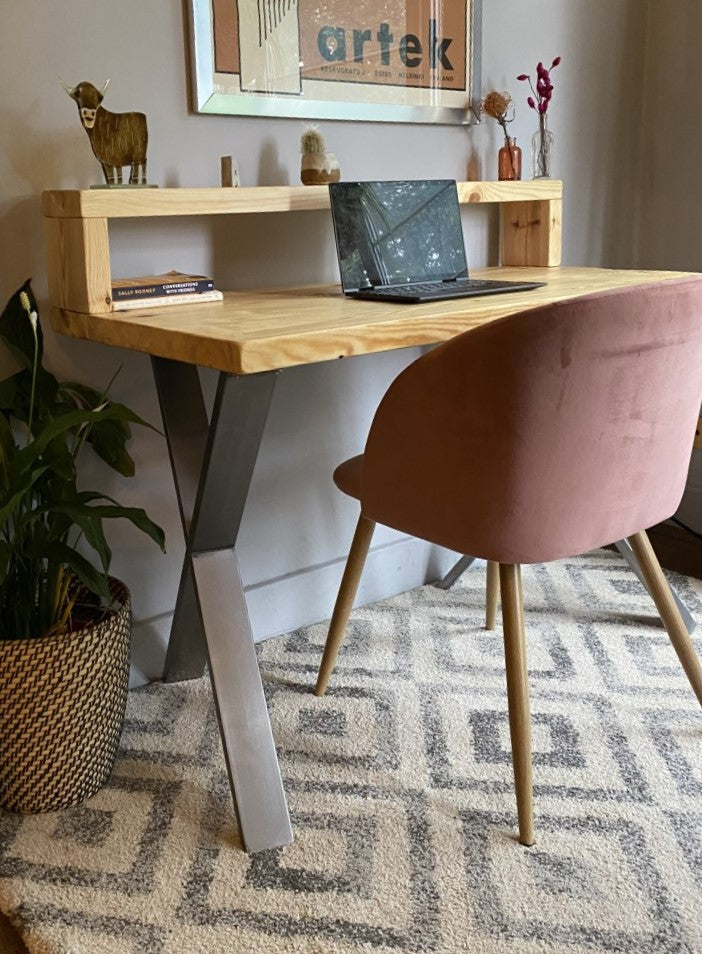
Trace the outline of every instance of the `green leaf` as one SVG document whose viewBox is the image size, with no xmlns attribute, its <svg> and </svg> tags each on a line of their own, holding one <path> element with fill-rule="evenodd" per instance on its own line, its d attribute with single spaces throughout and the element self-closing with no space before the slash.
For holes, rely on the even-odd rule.
<svg viewBox="0 0 702 954">
<path fill-rule="evenodd" d="M 87 508 L 104 519 L 114 519 L 121 518 L 129 520 L 133 525 L 146 534 L 165 552 L 165 534 L 161 527 L 149 518 L 142 508 L 131 508 L 114 505 L 112 506 L 95 506 Z"/>
<path fill-rule="evenodd" d="M 13 410 L 20 378 L 27 375 L 27 371 L 23 370 L 14 374 L 0 382 L 0 410 L 8 412 Z M 31 372 L 29 372 L 29 378 L 31 383 Z"/>
<path fill-rule="evenodd" d="M 9 544 L 5 541 L 0 540 L 0 588 L 7 577 L 7 575 L 13 551 Z"/>
<path fill-rule="evenodd" d="M 0 409 L 10 413 L 19 420 L 24 422 L 28 422 L 31 399 L 32 379 L 32 369 L 23 369 L 0 383 Z M 53 417 L 65 410 L 71 410 L 57 401 L 58 383 L 54 376 L 38 366 L 36 376 L 34 402 L 34 421 L 39 423 L 48 417 Z"/>
<path fill-rule="evenodd" d="M 0 410 L 0 473 L 4 474 L 6 481 L 10 461 L 18 451 L 15 442 L 13 433 L 9 423 L 4 413 Z"/>
<path fill-rule="evenodd" d="M 36 337 L 29 318 L 29 314 L 22 304 L 21 297 L 22 293 L 26 294 L 30 304 L 30 310 L 38 312 L 37 304 L 31 289 L 31 279 L 27 279 L 25 283 L 12 295 L 0 317 L 0 336 L 22 367 L 31 369 L 34 363 L 36 350 L 37 363 L 41 364 L 43 349 L 43 341 L 41 329 L 37 321 Z"/>
<path fill-rule="evenodd" d="M 131 435 L 131 430 L 128 422 L 123 420 L 99 420 L 92 425 L 86 435 L 86 439 L 98 456 L 102 459 L 113 469 L 124 476 L 133 476 L 135 472 L 134 462 L 126 449 L 126 443 Z M 108 407 L 121 406 L 112 402 L 106 402 L 106 394 L 88 386 L 72 382 L 66 382 L 60 386 L 59 392 L 62 397 L 78 409 L 87 409 L 92 410 L 103 405 Z M 148 423 L 140 419 L 138 423 L 150 428 Z"/>
<path fill-rule="evenodd" d="M 65 543 L 58 541 L 47 541 L 38 546 L 32 546 L 27 549 L 27 556 L 35 558 L 45 558 L 50 563 L 69 567 L 78 579 L 92 592 L 109 601 L 110 597 L 107 575 L 99 571 L 82 555 Z"/>
<path fill-rule="evenodd" d="M 91 428 L 87 438 L 96 454 L 112 468 L 123 476 L 130 477 L 135 475 L 135 465 L 133 460 L 126 449 L 126 441 L 130 436 L 129 428 L 123 421 L 116 420 L 112 421 L 97 421 Z"/>
<path fill-rule="evenodd" d="M 18 468 L 29 468 L 42 454 L 51 441 L 60 435 L 64 434 L 83 424 L 90 425 L 99 420 L 126 420 L 132 422 L 141 423 L 140 418 L 128 409 L 121 405 L 112 405 L 99 411 L 72 411 L 47 422 L 31 443 L 18 454 L 16 459 Z"/>
<path fill-rule="evenodd" d="M 83 529 L 83 525 L 78 521 L 78 515 L 87 515 L 92 518 L 105 519 L 126 519 L 147 535 L 165 552 L 165 534 L 161 527 L 149 518 L 142 508 L 123 507 L 108 497 L 88 492 L 77 493 L 70 501 L 50 507 L 52 513 L 62 513 L 68 515 Z M 103 499 L 112 500 L 112 505 L 88 506 L 88 500 Z"/>
<path fill-rule="evenodd" d="M 54 476 L 64 482 L 75 483 L 76 475 L 76 469 L 75 460 L 69 448 L 64 435 L 59 435 L 47 445 L 41 456 L 42 463 L 48 466 Z"/>
<path fill-rule="evenodd" d="M 136 468 L 127 448 L 131 423 L 155 429 L 130 409 L 107 399 L 112 380 L 102 392 L 85 385 L 69 382 L 62 384 L 42 366 L 43 340 L 39 319 L 31 320 L 37 308 L 29 280 L 11 297 L 0 316 L 0 337 L 19 364 L 21 370 L 0 382 L 0 639 L 20 628 L 35 631 L 45 630 L 53 611 L 54 595 L 61 568 L 75 575 L 90 591 L 109 601 L 107 570 L 112 556 L 104 532 L 104 519 L 125 518 L 164 549 L 164 532 L 139 508 L 124 508 L 111 498 L 93 491 L 77 491 L 76 460 L 84 442 L 92 444 L 94 452 L 116 471 L 130 477 Z M 87 558 L 75 548 L 78 537 L 93 549 Z M 21 424 L 14 430 L 15 421 L 27 424 L 31 414 L 32 435 Z"/>
<path fill-rule="evenodd" d="M 106 540 L 102 526 L 102 516 L 98 508 L 84 505 L 79 502 L 69 502 L 51 507 L 51 514 L 62 514 L 69 518 L 71 523 L 79 527 L 82 531 L 88 544 L 94 549 L 100 558 L 104 573 L 108 572 L 111 559 L 111 552 Z"/>
<path fill-rule="evenodd" d="M 34 470 L 25 471 L 22 475 L 25 481 L 19 485 L 13 484 L 9 487 L 7 495 L 3 495 L 2 501 L 0 503 L 0 528 L 4 527 L 7 522 L 18 510 L 22 500 L 26 499 L 33 485 L 46 470 L 46 467 L 40 467 Z"/>
</svg>

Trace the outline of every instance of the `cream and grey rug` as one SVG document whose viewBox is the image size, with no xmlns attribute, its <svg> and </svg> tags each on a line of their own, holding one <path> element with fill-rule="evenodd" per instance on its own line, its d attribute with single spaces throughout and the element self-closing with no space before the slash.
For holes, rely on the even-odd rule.
<svg viewBox="0 0 702 954">
<path fill-rule="evenodd" d="M 329 694 L 319 701 L 310 692 L 326 628 L 318 625 L 260 645 L 260 658 L 296 834 L 294 846 L 251 857 L 242 853 L 232 813 L 208 682 L 153 686 L 131 693 L 121 756 L 109 785 L 88 803 L 64 813 L 30 817 L 0 816 L 0 907 L 19 925 L 31 954 L 345 954 L 409 952 L 447 954 L 531 954 L 604 951 L 692 954 L 702 949 L 702 715 L 646 594 L 614 552 L 524 569 L 534 729 L 537 844 L 530 850 L 517 844 L 501 640 L 483 630 L 484 571 L 474 566 L 449 593 L 429 586 L 356 612 Z M 681 595 L 702 621 L 701 584 L 675 576 Z"/>
</svg>

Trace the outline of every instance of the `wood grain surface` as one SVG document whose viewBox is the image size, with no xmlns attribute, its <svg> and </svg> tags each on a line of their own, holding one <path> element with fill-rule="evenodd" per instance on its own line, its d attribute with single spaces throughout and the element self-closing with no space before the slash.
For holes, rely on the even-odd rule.
<svg viewBox="0 0 702 954">
<path fill-rule="evenodd" d="M 323 209 L 329 208 L 329 187 L 325 186 L 270 186 L 240 187 L 235 190 L 217 187 L 207 188 L 189 188 L 65 190 L 45 191 L 42 196 L 42 213 L 48 217 L 95 218 L 111 218 L 252 213 Z M 562 195 L 562 182 L 548 179 L 511 182 L 461 182 L 457 184 L 460 203 L 512 202 L 560 199 Z"/>
<path fill-rule="evenodd" d="M 52 325 L 60 333 L 233 373 L 251 373 L 443 341 L 459 333 L 504 316 L 584 294 L 674 278 L 690 273 L 579 268 L 495 268 L 474 271 L 476 277 L 546 281 L 545 287 L 529 291 L 421 304 L 400 304 L 346 299 L 338 286 L 328 285 L 227 292 L 222 302 L 94 314 L 51 308 Z"/>
</svg>

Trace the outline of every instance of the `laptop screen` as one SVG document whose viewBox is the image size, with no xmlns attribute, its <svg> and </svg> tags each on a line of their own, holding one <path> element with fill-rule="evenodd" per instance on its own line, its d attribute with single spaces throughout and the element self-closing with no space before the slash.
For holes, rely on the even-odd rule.
<svg viewBox="0 0 702 954">
<path fill-rule="evenodd" d="M 337 182 L 329 185 L 342 286 L 346 293 L 381 285 L 396 285 L 410 282 L 439 281 L 468 276 L 456 184 L 454 180 L 418 180 L 414 181 Z"/>
</svg>

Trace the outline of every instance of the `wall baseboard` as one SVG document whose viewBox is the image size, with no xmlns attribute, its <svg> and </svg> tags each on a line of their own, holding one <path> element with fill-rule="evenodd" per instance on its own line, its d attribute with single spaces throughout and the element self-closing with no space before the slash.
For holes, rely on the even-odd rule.
<svg viewBox="0 0 702 954">
<path fill-rule="evenodd" d="M 305 568 L 301 571 L 246 588 L 247 603 L 255 640 L 259 641 L 325 620 L 330 618 L 344 566 L 344 558 L 323 565 Z M 356 605 L 362 605 L 388 598 L 440 578 L 454 563 L 458 555 L 415 538 L 405 537 L 370 550 L 357 596 Z M 172 617 L 170 613 L 153 619 L 136 622 L 133 628 L 130 689 L 161 678 Z"/>
</svg>

